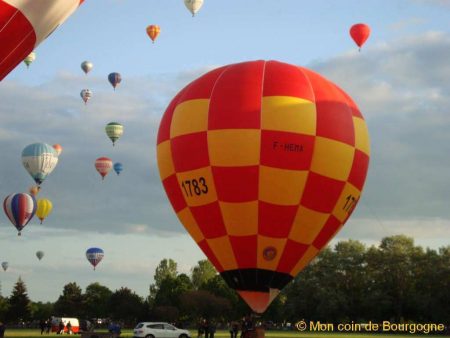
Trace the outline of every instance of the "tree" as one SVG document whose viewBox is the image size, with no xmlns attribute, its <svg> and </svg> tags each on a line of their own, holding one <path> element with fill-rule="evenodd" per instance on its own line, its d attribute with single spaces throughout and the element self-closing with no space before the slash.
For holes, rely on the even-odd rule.
<svg viewBox="0 0 450 338">
<path fill-rule="evenodd" d="M 86 315 L 89 318 L 104 318 L 108 316 L 108 307 L 112 291 L 107 287 L 96 282 L 87 286 L 84 296 L 84 299 Z"/>
<path fill-rule="evenodd" d="M 184 293 L 180 298 L 181 306 L 184 313 L 190 313 L 191 317 L 190 320 L 196 320 L 200 318 L 204 318 L 223 321 L 230 312 L 231 310 L 231 304 L 227 299 L 216 296 L 207 291 L 201 290 L 195 290 Z"/>
<path fill-rule="evenodd" d="M 9 308 L 9 304 L 8 299 L 0 295 L 0 321 L 2 322 L 6 321 L 7 317 L 8 310 Z"/>
<path fill-rule="evenodd" d="M 31 303 L 27 293 L 27 289 L 25 285 L 20 276 L 14 287 L 11 295 L 9 298 L 9 308 L 7 313 L 7 317 L 8 321 L 16 322 L 19 321 L 26 321 L 30 320 L 31 316 Z"/>
<path fill-rule="evenodd" d="M 109 303 L 109 309 L 110 315 L 113 320 L 119 320 L 124 321 L 126 325 L 133 325 L 145 316 L 146 311 L 145 311 L 143 299 L 135 293 L 128 288 L 122 287 L 111 295 Z"/>
<path fill-rule="evenodd" d="M 44 320 L 51 317 L 54 313 L 54 304 L 49 302 L 44 303 L 42 302 L 32 302 L 31 305 L 32 314 L 32 318 L 36 320 Z"/>
<path fill-rule="evenodd" d="M 202 285 L 207 283 L 210 279 L 214 278 L 217 274 L 217 272 L 213 265 L 209 262 L 210 261 L 206 259 L 204 260 L 200 260 L 196 266 L 192 269 L 191 276 L 192 283 L 195 289 L 200 289 Z"/>
<path fill-rule="evenodd" d="M 174 260 L 170 259 L 162 259 L 155 270 L 155 274 L 154 277 L 155 283 L 150 285 L 149 291 L 150 291 L 149 297 L 148 301 L 150 305 L 153 305 L 157 293 L 164 279 L 169 277 L 175 279 L 178 273 L 177 270 L 177 264 Z"/>
<path fill-rule="evenodd" d="M 60 295 L 54 306 L 55 313 L 60 316 L 69 317 L 84 317 L 84 308 L 82 290 L 75 282 L 71 282 L 64 286 L 62 295 Z"/>
</svg>

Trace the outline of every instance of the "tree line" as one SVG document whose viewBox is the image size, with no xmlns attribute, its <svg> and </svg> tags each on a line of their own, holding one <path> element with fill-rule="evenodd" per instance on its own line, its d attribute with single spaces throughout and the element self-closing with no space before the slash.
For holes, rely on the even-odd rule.
<svg viewBox="0 0 450 338">
<path fill-rule="evenodd" d="M 432 322 L 449 324 L 450 302 L 450 246 L 434 250 L 415 245 L 412 238 L 400 235 L 383 238 L 378 246 L 368 247 L 359 241 L 351 240 L 338 242 L 334 248 L 326 248 L 281 292 L 262 316 L 262 320 L 277 322 L 295 322 L 301 319 L 332 323 L 361 322 L 389 320 L 395 322 Z M 176 261 L 164 258 L 155 269 L 154 282 L 149 288 L 149 294 L 145 299 L 126 287 L 113 291 L 98 283 L 89 284 L 84 291 L 74 281 L 65 285 L 57 301 L 53 303 L 32 302 L 28 297 L 25 283 L 19 278 L 9 298 L 0 296 L 0 321 L 12 322 L 38 320 L 54 315 L 89 319 L 104 318 L 122 322 L 127 326 L 134 326 L 138 321 L 159 320 L 179 323 L 183 326 L 193 326 L 201 317 L 224 323 L 241 318 L 251 310 L 226 283 L 207 260 L 199 261 L 189 274 L 179 273 Z"/>
</svg>

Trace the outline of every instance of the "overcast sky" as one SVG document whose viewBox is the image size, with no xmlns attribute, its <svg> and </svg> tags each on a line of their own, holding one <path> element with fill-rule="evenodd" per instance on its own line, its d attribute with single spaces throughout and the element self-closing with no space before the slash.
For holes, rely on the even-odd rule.
<svg viewBox="0 0 450 338">
<path fill-rule="evenodd" d="M 26 191 L 34 183 L 20 162 L 22 148 L 33 142 L 60 143 L 64 149 L 57 167 L 44 183 L 39 197 L 52 199 L 54 210 L 42 226 L 34 219 L 19 237 L 5 215 L 0 215 L 0 261 L 9 261 L 10 267 L 7 272 L 0 271 L 1 293 L 8 297 L 19 275 L 26 282 L 31 300 L 56 301 L 64 285 L 75 280 L 82 288 L 96 280 L 114 290 L 126 285 L 145 298 L 156 266 L 162 258 L 172 258 L 179 263 L 179 270 L 186 273 L 204 256 L 176 218 L 160 183 L 155 154 L 156 135 L 160 119 L 171 98 L 189 82 L 210 69 L 228 63 L 258 59 L 276 59 L 316 70 L 340 86 L 355 100 L 367 121 L 371 138 L 371 162 L 364 192 L 358 208 L 336 239 L 358 239 L 368 244 L 377 243 L 383 237 L 401 233 L 413 236 L 418 244 L 435 248 L 450 244 L 450 84 L 450 28 L 449 23 L 450 1 L 385 1 L 381 7 L 379 1 L 326 0 L 310 2 L 291 0 L 270 1 L 266 0 L 208 0 L 196 17 L 192 18 L 180 0 L 151 1 L 145 0 L 87 0 L 73 16 L 36 50 L 37 58 L 28 70 L 22 64 L 0 83 L 0 191 L 3 197 L 14 192 Z M 94 167 L 95 158 L 105 155 L 123 163 L 125 169 L 120 176 L 110 173 L 103 182 Z M 358 22 L 367 22 L 372 28 L 372 35 L 360 53 L 347 34 L 349 26 Z M 112 120 L 124 124 L 125 133 L 113 149 L 103 127 Z M 94 272 L 85 257 L 85 250 L 93 245 L 104 248 L 105 258 Z M 147 24 L 160 24 L 162 33 L 154 45 L 144 33 Z M 111 71 L 121 72 L 123 81 L 115 93 L 106 78 Z M 84 59 L 94 62 L 94 70 L 86 77 L 79 66 Z M 93 97 L 85 107 L 79 95 L 82 88 L 92 89 Z M 43 250 L 46 256 L 39 262 L 35 256 L 36 250 Z"/>
</svg>

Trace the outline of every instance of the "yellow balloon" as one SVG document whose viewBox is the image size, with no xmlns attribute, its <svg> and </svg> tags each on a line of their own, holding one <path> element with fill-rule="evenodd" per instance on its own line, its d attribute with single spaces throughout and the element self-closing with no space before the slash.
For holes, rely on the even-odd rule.
<svg viewBox="0 0 450 338">
<path fill-rule="evenodd" d="M 40 220 L 42 222 L 40 222 L 42 225 L 43 220 L 51 213 L 53 206 L 51 201 L 47 199 L 39 199 L 37 202 L 37 206 L 36 215 Z"/>
</svg>

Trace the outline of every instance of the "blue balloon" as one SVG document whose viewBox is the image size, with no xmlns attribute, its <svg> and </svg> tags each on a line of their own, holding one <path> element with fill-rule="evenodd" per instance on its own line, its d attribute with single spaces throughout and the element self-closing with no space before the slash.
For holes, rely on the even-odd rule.
<svg viewBox="0 0 450 338">
<path fill-rule="evenodd" d="M 48 175 L 52 172 L 56 165 L 58 161 L 58 155 L 55 149 L 51 145 L 44 143 L 35 143 L 29 145 L 23 149 L 22 154 L 22 163 L 25 168 L 39 186 L 43 182 Z"/>
<path fill-rule="evenodd" d="M 94 248 L 89 248 L 86 252 L 86 257 L 89 262 L 93 265 L 95 271 L 95 268 L 100 261 L 101 261 L 104 256 L 104 251 L 100 248 L 92 247 Z"/>
<path fill-rule="evenodd" d="M 121 75 L 119 73 L 115 72 L 108 74 L 108 79 L 111 84 L 113 87 L 115 89 L 117 85 L 121 82 Z"/>
<path fill-rule="evenodd" d="M 121 174 L 119 173 L 123 171 L 123 167 L 122 163 L 120 163 L 118 162 L 114 164 L 113 167 L 114 171 L 118 174 L 116 175 L 120 175 Z"/>
</svg>

